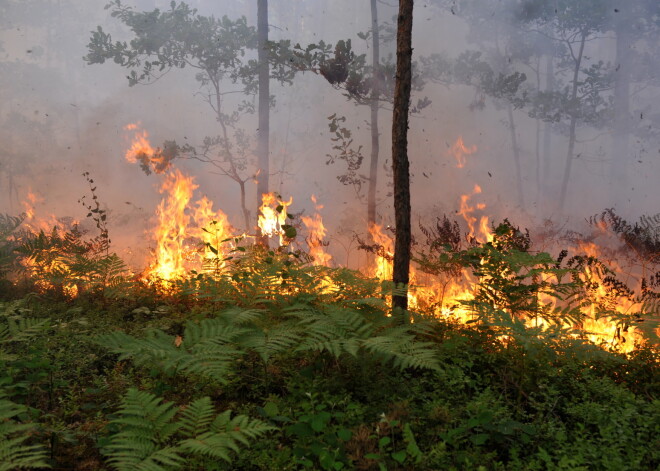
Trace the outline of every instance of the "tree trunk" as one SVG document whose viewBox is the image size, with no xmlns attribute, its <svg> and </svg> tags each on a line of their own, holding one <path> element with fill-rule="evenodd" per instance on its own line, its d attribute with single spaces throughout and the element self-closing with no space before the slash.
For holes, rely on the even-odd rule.
<svg viewBox="0 0 660 471">
<path fill-rule="evenodd" d="M 250 214 L 247 208 L 246 203 L 246 196 L 245 181 L 238 181 L 240 189 L 240 193 L 241 205 L 244 218 L 245 223 L 247 229 L 250 223 Z"/>
<path fill-rule="evenodd" d="M 368 228 L 371 228 L 376 222 L 376 197 L 379 151 L 379 130 L 378 119 L 380 87 L 380 68 L 379 63 L 380 57 L 379 46 L 379 33 L 377 9 L 377 0 L 371 0 L 372 34 L 372 68 L 373 86 L 370 99 L 371 115 L 371 120 L 370 124 L 371 132 L 371 143 L 372 141 L 370 168 L 368 189 L 367 216 Z"/>
<path fill-rule="evenodd" d="M 258 138 L 257 201 L 258 215 L 261 215 L 262 195 L 269 192 L 269 113 L 270 101 L 268 52 L 267 48 L 268 36 L 268 0 L 258 0 L 258 61 L 259 65 L 258 74 L 259 87 L 258 108 L 258 119 L 259 123 Z M 263 236 L 257 227 L 257 241 L 263 244 L 267 244 L 267 238 Z"/>
<path fill-rule="evenodd" d="M 524 200 L 522 184 L 522 177 L 521 164 L 520 149 L 519 149 L 515 123 L 513 115 L 513 106 L 508 102 L 507 109 L 509 123 L 509 127 L 511 135 L 512 146 L 514 161 L 515 172 L 518 203 L 520 208 L 524 210 Z"/>
<path fill-rule="evenodd" d="M 401 316 L 401 320 L 405 322 L 405 311 L 407 307 L 407 286 L 409 282 L 409 273 L 411 242 L 411 216 L 410 193 L 409 164 L 407 152 L 407 138 L 412 75 L 411 67 L 412 53 L 412 33 L 414 0 L 400 0 L 397 27 L 397 51 L 396 78 L 393 109 L 392 140 L 392 149 L 395 221 L 396 228 L 395 249 L 393 267 L 393 281 L 396 287 L 405 287 L 404 292 L 393 295 L 393 306 L 394 314 Z"/>
<path fill-rule="evenodd" d="M 538 209 L 540 203 L 542 178 L 541 169 L 542 164 L 541 155 L 541 119 L 537 117 L 536 119 L 535 140 L 535 153 L 536 163 L 535 174 L 536 194 L 535 203 Z M 536 89 L 540 91 L 541 89 L 541 55 L 537 56 L 536 71 Z"/>
<path fill-rule="evenodd" d="M 564 172 L 560 192 L 559 210 L 563 211 L 565 203 L 573 160 L 574 160 L 573 154 L 576 140 L 577 113 L 574 109 L 572 113 L 569 128 L 569 139 L 568 148 Z M 578 80 L 586 39 L 587 33 L 582 33 L 579 52 L 575 60 L 574 74 L 572 84 L 571 104 L 575 106 L 576 104 L 578 88 Z"/>
<path fill-rule="evenodd" d="M 622 190 L 626 187 L 627 175 L 627 164 L 629 147 L 630 105 L 630 92 L 631 58 L 631 34 L 629 30 L 629 25 L 624 14 L 620 13 L 615 24 L 616 38 L 616 67 L 614 77 L 615 81 L 614 88 L 614 113 L 613 136 L 611 162 L 611 184 L 613 203 L 620 202 Z"/>
<path fill-rule="evenodd" d="M 544 181 L 542 185 L 540 198 L 544 203 L 547 199 L 548 181 L 550 177 L 550 164 L 553 160 L 551 155 L 552 149 L 552 125 L 547 122 L 544 123 L 543 138 L 543 155 L 542 174 L 544 177 Z M 553 55 L 546 56 L 545 79 L 545 90 L 549 92 L 553 91 L 555 87 L 554 69 L 553 65 L 554 57 Z"/>
</svg>

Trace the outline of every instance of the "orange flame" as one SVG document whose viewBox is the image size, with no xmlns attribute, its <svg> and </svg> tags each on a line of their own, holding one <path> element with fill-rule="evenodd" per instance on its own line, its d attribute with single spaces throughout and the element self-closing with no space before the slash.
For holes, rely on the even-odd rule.
<svg viewBox="0 0 660 471">
<path fill-rule="evenodd" d="M 270 237 L 279 236 L 279 242 L 280 246 L 285 245 L 285 232 L 282 227 L 286 224 L 287 214 L 287 209 L 293 202 L 292 196 L 288 201 L 282 201 L 280 196 L 274 193 L 264 193 L 262 196 L 262 204 L 258 218 L 258 225 L 263 235 Z"/>
<path fill-rule="evenodd" d="M 468 147 L 465 146 L 462 136 L 459 136 L 457 140 L 451 147 L 449 150 L 449 153 L 454 156 L 457 162 L 456 168 L 463 168 L 466 163 L 466 156 L 474 154 L 477 150 L 477 146 L 475 145 Z"/>
<path fill-rule="evenodd" d="M 469 230 L 468 237 L 472 239 L 477 238 L 475 225 L 479 219 L 472 214 L 477 210 L 482 211 L 487 207 L 482 202 L 472 206 L 468 203 L 472 197 L 482 192 L 481 187 L 475 184 L 472 194 L 467 194 L 461 195 L 460 208 L 457 214 L 460 214 L 466 222 Z M 492 241 L 493 236 L 488 225 L 489 223 L 487 215 L 480 218 L 479 229 L 479 233 L 481 240 L 488 241 Z"/>
<path fill-rule="evenodd" d="M 313 217 L 306 216 L 302 216 L 301 219 L 309 233 L 307 240 L 310 250 L 310 255 L 313 257 L 315 265 L 329 266 L 332 259 L 332 256 L 325 251 L 325 245 L 323 241 L 326 234 L 326 229 L 323 223 L 322 218 L 319 212 L 323 207 L 323 205 L 318 204 L 316 197 L 312 194 L 311 199 L 315 205 L 316 212 Z"/>
<path fill-rule="evenodd" d="M 158 226 L 155 231 L 156 247 L 154 263 L 145 272 L 146 278 L 159 278 L 163 280 L 171 280 L 183 277 L 187 272 L 184 266 L 187 250 L 184 240 L 188 237 L 186 230 L 190 221 L 190 216 L 186 213 L 186 209 L 193 195 L 193 191 L 198 187 L 193 182 L 193 178 L 184 175 L 177 169 L 168 174 L 159 191 L 166 194 L 157 209 Z"/>
<path fill-rule="evenodd" d="M 163 151 L 159 148 L 153 148 L 149 140 L 149 135 L 147 131 L 139 129 L 140 123 L 133 123 L 125 126 L 123 130 L 134 131 L 134 135 L 130 146 L 125 153 L 125 159 L 131 163 L 141 163 L 144 167 L 154 171 L 156 173 L 162 173 L 169 168 L 170 162 L 166 161 Z"/>
</svg>

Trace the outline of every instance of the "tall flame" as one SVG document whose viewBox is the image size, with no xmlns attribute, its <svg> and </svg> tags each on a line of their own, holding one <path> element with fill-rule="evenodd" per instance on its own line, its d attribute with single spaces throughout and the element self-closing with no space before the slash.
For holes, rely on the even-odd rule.
<svg viewBox="0 0 660 471">
<path fill-rule="evenodd" d="M 182 277 L 187 273 L 184 264 L 188 250 L 185 244 L 185 240 L 189 235 L 185 232 L 190 222 L 190 216 L 185 212 L 197 186 L 193 182 L 193 178 L 184 175 L 178 170 L 174 170 L 167 175 L 159 191 L 166 195 L 157 208 L 158 226 L 155 231 L 156 246 L 154 263 L 144 272 L 147 278 L 159 278 L 163 280 L 170 280 Z"/>
<path fill-rule="evenodd" d="M 318 204 L 315 195 L 311 195 L 311 199 L 315 206 L 316 211 L 313 217 L 307 216 L 302 216 L 301 219 L 309 233 L 307 239 L 310 250 L 310 254 L 314 260 L 314 265 L 330 266 L 332 256 L 325 251 L 325 245 L 323 241 L 326 234 L 326 229 L 323 223 L 322 218 L 319 212 L 325 206 Z"/>
</svg>

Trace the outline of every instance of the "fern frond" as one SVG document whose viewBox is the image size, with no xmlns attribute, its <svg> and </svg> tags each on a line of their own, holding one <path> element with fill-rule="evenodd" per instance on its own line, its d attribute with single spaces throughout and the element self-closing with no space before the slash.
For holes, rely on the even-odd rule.
<svg viewBox="0 0 660 471">
<path fill-rule="evenodd" d="M 205 397 L 192 402 L 183 412 L 180 420 L 181 428 L 181 432 L 187 437 L 195 437 L 207 431 L 214 418 L 214 409 L 209 397 Z"/>
<path fill-rule="evenodd" d="M 179 420 L 174 420 L 177 410 L 171 403 L 166 403 L 151 393 L 130 389 L 126 394 L 117 418 L 111 421 L 111 425 L 119 427 L 120 431 L 110 436 L 110 442 L 102 451 L 108 458 L 108 463 L 117 471 L 168 471 L 182 468 L 186 462 L 186 455 L 195 455 L 203 457 L 218 458 L 230 462 L 232 452 L 238 452 L 241 445 L 249 445 L 249 440 L 254 439 L 274 429 L 263 422 L 240 415 L 232 418 L 229 410 L 216 416 L 210 398 L 206 397 L 196 400 L 183 410 Z"/>
<path fill-rule="evenodd" d="M 120 359 L 132 359 L 138 365 L 156 366 L 168 373 L 184 372 L 190 374 L 198 374 L 220 382 L 226 382 L 226 377 L 236 359 L 242 352 L 235 349 L 228 342 L 245 331 L 210 320 L 202 323 L 198 326 L 191 323 L 187 326 L 182 343 L 178 347 L 175 338 L 157 330 L 149 331 L 145 339 L 137 339 L 121 332 L 115 332 L 99 337 L 98 342 L 116 353 L 120 354 Z"/>
<path fill-rule="evenodd" d="M 302 334 L 297 325 L 292 323 L 282 323 L 284 324 L 274 325 L 267 329 L 261 329 L 256 327 L 241 337 L 238 342 L 241 347 L 254 350 L 266 364 L 274 356 L 280 353 L 288 351 L 293 347 L 301 342 Z"/>
<path fill-rule="evenodd" d="M 240 325 L 253 323 L 263 318 L 266 313 L 264 310 L 256 309 L 245 309 L 234 307 L 221 312 L 220 317 L 228 322 L 236 325 Z"/>
<path fill-rule="evenodd" d="M 102 451 L 110 457 L 109 462 L 118 471 L 138 470 L 143 471 L 162 471 L 179 468 L 183 465 L 184 460 L 175 447 L 167 446 L 169 439 L 180 429 L 180 424 L 171 421 L 178 410 L 170 403 L 163 403 L 161 399 L 152 394 L 131 388 L 126 394 L 119 412 L 119 417 L 110 422 L 120 428 L 120 432 L 112 436 L 109 443 Z"/>
<path fill-rule="evenodd" d="M 0 397 L 0 471 L 11 471 L 16 469 L 39 468 L 50 467 L 46 461 L 47 455 L 46 451 L 42 446 L 25 444 L 32 432 L 33 425 L 20 423 L 14 420 L 15 417 L 26 412 L 27 408 Z"/>
<path fill-rule="evenodd" d="M 364 348 L 371 353 L 382 356 L 386 359 L 391 361 L 395 367 L 402 369 L 412 368 L 421 369 L 440 370 L 441 366 L 434 343 L 417 341 L 414 336 L 409 333 L 407 326 L 401 326 L 387 330 L 383 335 L 370 338 L 364 341 Z"/>
<path fill-rule="evenodd" d="M 231 418 L 231 411 L 225 411 L 217 416 L 211 425 L 209 431 L 181 442 L 181 447 L 191 453 L 230 461 L 230 451 L 239 452 L 241 445 L 249 446 L 249 440 L 257 438 L 275 429 L 264 422 L 241 415 Z"/>
</svg>

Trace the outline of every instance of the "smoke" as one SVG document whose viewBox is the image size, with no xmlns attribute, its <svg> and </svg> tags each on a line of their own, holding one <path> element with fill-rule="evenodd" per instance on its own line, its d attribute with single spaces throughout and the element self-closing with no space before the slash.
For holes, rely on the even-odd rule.
<svg viewBox="0 0 660 471">
<path fill-rule="evenodd" d="M 414 219 L 427 220 L 443 213 L 456 215 L 461 197 L 478 184 L 483 192 L 473 197 L 495 221 L 507 217 L 523 225 L 538 225 L 546 218 L 577 222 L 610 206 L 629 219 L 658 212 L 660 165 L 658 55 L 658 16 L 645 15 L 624 1 L 602 1 L 604 23 L 588 37 L 579 79 L 586 84 L 599 71 L 611 79 L 593 98 L 605 124 L 578 120 L 564 208 L 558 206 L 570 137 L 566 112 L 554 121 L 530 116 L 531 106 L 514 106 L 509 115 L 507 98 L 467 83 L 442 83 L 428 79 L 412 100 L 428 97 L 432 104 L 412 116 L 409 138 Z M 36 212 L 84 219 L 85 211 L 77 202 L 88 190 L 82 172 L 89 172 L 98 184 L 98 192 L 110 213 L 112 239 L 131 253 L 146 252 L 144 232 L 150 227 L 159 196 L 160 176 L 145 174 L 123 159 L 128 137 L 123 126 L 138 120 L 157 146 L 168 140 L 193 146 L 218 133 L 218 125 L 191 68 L 173 69 L 153 84 L 128 87 L 127 70 L 109 61 L 102 65 L 88 65 L 83 61 L 91 34 L 99 25 L 116 39 L 131 39 L 128 29 L 104 9 L 107 0 L 5 0 L 0 6 L 0 138 L 0 211 L 17 215 L 29 190 L 41 195 Z M 336 178 L 346 172 L 342 162 L 326 164 L 333 145 L 327 117 L 333 114 L 346 117 L 346 126 L 352 130 L 353 147 L 365 154 L 361 172 L 367 175 L 370 146 L 369 106 L 357 106 L 317 74 L 297 74 L 292 85 L 271 84 L 275 102 L 271 115 L 271 189 L 295 200 L 291 211 L 313 212 L 312 193 L 325 207 L 322 214 L 331 239 L 349 245 L 351 233 L 366 233 L 366 190 L 343 184 Z M 553 21 L 552 1 L 457 2 L 432 0 L 417 2 L 414 23 L 415 60 L 437 54 L 454 63 L 466 50 L 479 51 L 496 74 L 525 73 L 526 79 L 518 93 L 530 99 L 539 91 L 570 89 L 571 81 L 569 43 L 561 41 Z M 270 0 L 270 40 L 306 44 L 350 38 L 356 52 L 370 54 L 370 44 L 356 33 L 369 31 L 371 20 L 369 2 Z M 196 178 L 199 196 L 206 195 L 240 227 L 242 217 L 236 184 L 212 166 L 196 160 L 180 160 L 175 165 Z M 391 109 L 385 102 L 380 112 L 381 148 L 377 212 L 382 223 L 391 224 L 393 211 L 389 183 Z M 234 2 L 191 0 L 188 4 L 204 15 L 238 17 L 245 14 L 249 24 L 256 25 L 256 1 Z M 391 34 L 396 2 L 378 2 L 384 38 Z M 459 138 L 476 149 L 459 169 L 451 149 Z M 125 0 L 139 10 L 169 9 L 169 0 Z M 257 116 L 242 117 L 239 124 L 256 148 Z M 247 191 L 250 210 L 256 216 L 255 186 L 249 178 Z M 394 51 L 394 42 L 384 42 L 380 54 L 385 61 Z M 240 94 L 227 95 L 227 107 L 236 107 L 245 97 Z M 255 158 L 253 152 L 247 157 L 247 176 Z M 520 164 L 517 176 L 513 136 Z M 539 20 L 522 22 L 535 15 Z"/>
</svg>

